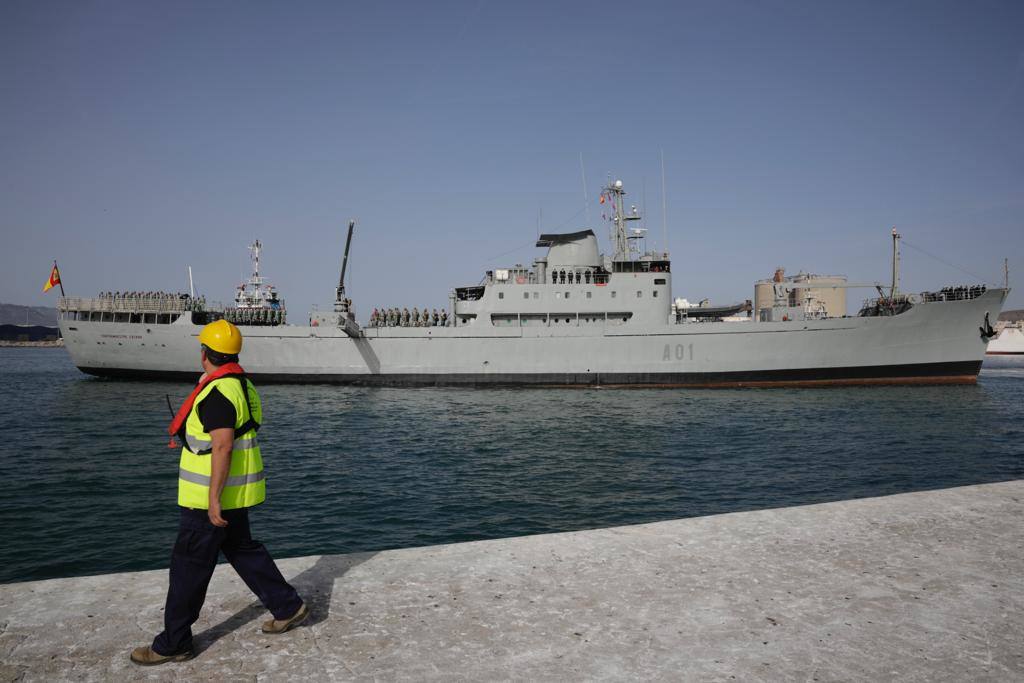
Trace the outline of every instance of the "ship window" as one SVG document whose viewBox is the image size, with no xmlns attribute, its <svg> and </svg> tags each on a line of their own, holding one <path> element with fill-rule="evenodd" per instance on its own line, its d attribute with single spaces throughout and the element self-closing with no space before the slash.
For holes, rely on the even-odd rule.
<svg viewBox="0 0 1024 683">
<path fill-rule="evenodd" d="M 587 291 L 586 294 L 586 298 L 592 298 L 592 293 L 591 291 Z"/>
<path fill-rule="evenodd" d="M 498 294 L 498 298 L 501 299 L 505 298 L 504 297 L 504 293 L 503 292 L 499 292 Z"/>
<path fill-rule="evenodd" d="M 611 298 L 616 298 L 617 291 L 612 291 L 611 294 Z"/>
<path fill-rule="evenodd" d="M 570 298 L 570 292 L 566 291 L 564 295 L 565 300 L 566 299 Z"/>
<path fill-rule="evenodd" d="M 523 294 L 523 298 L 525 299 L 529 299 L 530 293 L 528 292 L 524 292 Z"/>
<path fill-rule="evenodd" d="M 562 293 L 560 292 L 556 292 L 556 299 L 561 299 L 562 295 Z"/>
<path fill-rule="evenodd" d="M 652 297 L 657 298 L 658 294 L 658 292 L 659 291 L 655 290 L 653 291 L 652 292 Z"/>
<path fill-rule="evenodd" d="M 666 283 L 666 279 L 664 278 L 657 278 L 653 281 L 655 285 L 665 285 Z"/>
<path fill-rule="evenodd" d="M 535 300 L 539 298 L 539 293 L 537 292 L 533 292 L 533 299 L 535 299 Z"/>
<path fill-rule="evenodd" d="M 637 298 L 641 298 L 642 296 L 642 291 L 637 291 L 636 294 Z"/>
</svg>

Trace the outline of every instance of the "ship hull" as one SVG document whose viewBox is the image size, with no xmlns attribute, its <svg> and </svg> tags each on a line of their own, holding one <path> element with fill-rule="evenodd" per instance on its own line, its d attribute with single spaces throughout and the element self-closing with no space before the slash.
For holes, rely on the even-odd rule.
<svg viewBox="0 0 1024 683">
<path fill-rule="evenodd" d="M 986 339 L 980 334 L 986 315 L 996 317 L 1006 296 L 1005 290 L 991 290 L 972 300 L 922 303 L 897 316 L 838 318 L 824 320 L 770 323 L 695 323 L 640 326 L 597 324 L 591 326 L 493 327 L 487 321 L 459 328 L 368 328 L 364 337 L 353 339 L 337 328 L 292 326 L 241 328 L 246 341 L 240 361 L 257 381 L 272 382 L 407 386 L 596 386 L 675 387 L 796 386 L 969 383 L 975 381 L 986 351 Z M 71 359 L 86 373 L 106 377 L 194 381 L 199 369 L 197 326 L 183 320 L 167 325 L 60 321 Z"/>
<path fill-rule="evenodd" d="M 251 376 L 256 381 L 267 383 L 332 384 L 363 386 L 404 386 L 408 387 L 481 386 L 506 387 L 520 386 L 577 387 L 599 386 L 609 388 L 620 387 L 655 388 L 706 387 L 712 388 L 785 386 L 802 387 L 840 385 L 931 384 L 967 384 L 975 382 L 981 365 L 980 361 L 926 363 L 906 365 L 730 372 L 654 373 L 556 373 L 452 374 L 431 373 L 411 374 L 308 374 L 256 373 Z M 81 367 L 82 372 L 100 377 L 170 381 L 196 381 L 196 371 L 168 371 Z"/>
</svg>

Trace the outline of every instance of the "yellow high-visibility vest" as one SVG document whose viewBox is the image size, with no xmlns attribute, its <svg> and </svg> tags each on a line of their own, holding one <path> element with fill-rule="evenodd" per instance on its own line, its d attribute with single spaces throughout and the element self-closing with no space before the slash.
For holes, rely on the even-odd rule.
<svg viewBox="0 0 1024 683">
<path fill-rule="evenodd" d="M 255 506 L 265 500 L 265 475 L 257 439 L 257 430 L 262 421 L 261 402 L 255 389 L 246 377 L 226 376 L 215 380 L 205 387 L 196 398 L 185 424 L 184 443 L 179 464 L 178 501 L 179 506 L 208 510 L 211 467 L 212 437 L 205 431 L 198 414 L 198 407 L 214 387 L 233 404 L 236 413 L 235 436 L 228 476 L 220 498 L 222 509 L 226 510 Z"/>
</svg>

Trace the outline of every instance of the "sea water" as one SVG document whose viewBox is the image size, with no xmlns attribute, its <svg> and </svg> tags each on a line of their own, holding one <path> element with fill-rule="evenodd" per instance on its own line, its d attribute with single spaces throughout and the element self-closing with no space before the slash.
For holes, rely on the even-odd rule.
<svg viewBox="0 0 1024 683">
<path fill-rule="evenodd" d="M 371 388 L 307 385 L 260 385 L 266 423 L 259 434 L 268 480 L 268 499 L 252 515 L 254 534 L 278 557 L 376 550 L 612 526 L 755 509 L 797 505 L 1022 478 L 1024 470 L 1024 360 L 987 360 L 977 385 L 719 390 Z M 167 567 L 175 533 L 178 450 L 167 448 L 168 394 L 176 407 L 192 387 L 181 383 L 110 381 L 87 377 L 74 368 L 63 349 L 0 349 L 0 582 Z"/>
</svg>

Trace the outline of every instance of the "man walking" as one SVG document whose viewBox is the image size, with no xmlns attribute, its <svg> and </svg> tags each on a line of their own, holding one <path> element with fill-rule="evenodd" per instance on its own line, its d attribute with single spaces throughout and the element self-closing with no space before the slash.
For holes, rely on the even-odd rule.
<svg viewBox="0 0 1024 683">
<path fill-rule="evenodd" d="M 274 617 L 262 625 L 263 633 L 281 634 L 308 618 L 309 611 L 293 587 L 285 581 L 266 548 L 251 537 L 247 510 L 265 500 L 265 476 L 256 435 L 262 421 L 261 403 L 257 392 L 237 361 L 243 340 L 237 327 L 223 319 L 204 326 L 199 336 L 203 376 L 174 418 L 168 431 L 183 443 L 179 467 L 178 502 L 180 509 L 180 525 L 171 560 L 169 588 L 164 615 L 165 627 L 150 646 L 137 647 L 129 656 L 135 664 L 154 665 L 172 661 L 184 661 L 194 656 L 191 626 L 198 619 L 220 551 Z"/>
</svg>

